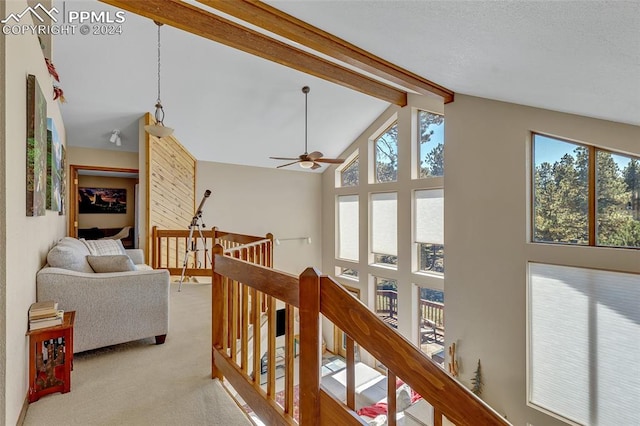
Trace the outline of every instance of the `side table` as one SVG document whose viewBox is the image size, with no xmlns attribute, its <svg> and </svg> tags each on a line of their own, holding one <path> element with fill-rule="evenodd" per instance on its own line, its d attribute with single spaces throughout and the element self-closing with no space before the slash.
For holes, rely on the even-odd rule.
<svg viewBox="0 0 640 426">
<path fill-rule="evenodd" d="M 35 402 L 42 396 L 56 392 L 68 393 L 71 388 L 70 374 L 73 366 L 73 327 L 75 316 L 75 311 L 64 312 L 63 324 L 51 327 L 28 331 L 26 334 L 29 338 L 29 385 L 28 402 Z"/>
</svg>

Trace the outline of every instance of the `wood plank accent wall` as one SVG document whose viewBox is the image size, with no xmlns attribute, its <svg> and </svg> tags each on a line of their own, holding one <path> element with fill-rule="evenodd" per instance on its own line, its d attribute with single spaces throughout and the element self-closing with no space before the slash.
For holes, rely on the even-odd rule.
<svg viewBox="0 0 640 426">
<path fill-rule="evenodd" d="M 150 135 L 146 131 L 147 198 L 146 202 L 147 210 L 146 215 L 147 256 L 149 256 L 152 245 L 152 229 L 155 225 L 160 229 L 187 229 L 190 224 L 195 212 L 195 196 L 196 160 L 191 154 L 173 135 L 161 139 Z M 179 256 L 184 255 L 185 247 L 183 242 L 181 247 L 171 247 L 170 251 Z M 145 124 L 149 124 L 155 122 L 150 113 L 146 113 Z M 166 246 L 163 250 L 170 250 Z"/>
</svg>

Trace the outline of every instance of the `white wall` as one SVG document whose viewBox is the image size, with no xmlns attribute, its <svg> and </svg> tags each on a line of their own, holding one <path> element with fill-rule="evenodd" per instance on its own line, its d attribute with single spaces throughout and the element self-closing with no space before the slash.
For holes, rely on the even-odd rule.
<svg viewBox="0 0 640 426">
<path fill-rule="evenodd" d="M 3 387 L 4 401 L 1 422 L 7 424 L 15 424 L 26 396 L 28 387 L 28 339 L 24 336 L 27 329 L 26 315 L 30 304 L 35 301 L 36 288 L 35 283 L 36 272 L 43 266 L 49 248 L 66 233 L 66 217 L 47 210 L 45 217 L 27 217 L 25 203 L 26 179 L 26 74 L 35 74 L 48 103 L 47 116 L 53 118 L 63 143 L 66 139 L 65 132 L 58 104 L 52 100 L 52 79 L 48 73 L 37 37 L 31 35 L 2 37 L 5 44 L 4 65 L 5 78 L 3 95 L 6 107 L 4 127 L 0 129 L 5 138 L 3 163 L 4 179 L 1 190 L 4 194 L 6 206 L 2 211 L 6 218 L 1 231 L 3 238 L 2 244 L 6 249 L 6 256 L 1 256 L 6 271 L 0 284 L 5 290 L 2 306 L 6 322 L 6 334 L 2 340 L 3 346 L 11 349 L 6 351 L 2 369 L 5 375 Z M 11 12 L 20 13 L 27 7 L 27 1 L 15 0 L 3 4 L 2 17 Z M 22 21 L 30 19 L 25 15 Z"/>
<path fill-rule="evenodd" d="M 638 155 L 640 151 L 640 127 L 621 124 L 456 94 L 456 101 L 445 106 L 446 141 L 445 146 L 445 260 L 446 264 L 445 295 L 446 345 L 458 340 L 458 352 L 462 362 L 460 377 L 468 386 L 477 362 L 481 358 L 484 383 L 483 398 L 516 425 L 556 425 L 565 424 L 526 405 L 526 266 L 528 261 L 570 264 L 577 266 L 636 272 L 640 272 L 640 251 L 606 248 L 558 246 L 528 243 L 530 133 L 535 131 Z"/>
<path fill-rule="evenodd" d="M 138 169 L 138 152 L 130 152 L 110 150 L 97 149 L 77 147 L 69 147 L 67 150 L 67 163 L 71 165 L 96 166 L 103 167 L 126 168 L 131 169 Z"/>
<path fill-rule="evenodd" d="M 5 312 L 6 300 L 6 249 L 7 243 L 5 229 L 6 231 L 6 208 L 7 202 L 5 189 L 6 185 L 6 178 L 5 174 L 6 168 L 6 113 L 5 115 L 7 101 L 6 96 L 0 96 L 0 210 L 0 307 Z M 4 424 L 6 409 L 6 365 L 6 337 L 7 319 L 6 315 L 0 314 L 0 424 Z M 0 93 L 6 93 L 5 70 L 6 61 L 5 54 L 5 37 L 0 37 Z M 0 2 L 0 16 L 6 16 L 6 6 L 5 2 Z"/>
<path fill-rule="evenodd" d="M 301 240 L 281 242 L 274 250 L 274 265 L 276 269 L 298 275 L 308 266 L 321 267 L 321 175 L 297 171 L 254 167 L 199 161 L 197 165 L 196 180 L 196 204 L 199 205 L 206 189 L 212 190 L 212 194 L 205 204 L 203 210 L 203 220 L 208 229 L 215 226 L 224 231 L 261 236 L 271 232 L 275 238 L 311 237 L 311 244 Z"/>
</svg>

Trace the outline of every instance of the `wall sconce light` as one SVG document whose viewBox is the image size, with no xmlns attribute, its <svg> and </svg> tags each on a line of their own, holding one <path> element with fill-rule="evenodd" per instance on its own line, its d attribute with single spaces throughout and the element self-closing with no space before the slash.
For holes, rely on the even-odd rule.
<svg viewBox="0 0 640 426">
<path fill-rule="evenodd" d="M 109 140 L 112 144 L 113 143 L 117 146 L 121 146 L 122 144 L 120 136 L 120 130 L 116 129 L 112 131 L 112 134 Z"/>
</svg>

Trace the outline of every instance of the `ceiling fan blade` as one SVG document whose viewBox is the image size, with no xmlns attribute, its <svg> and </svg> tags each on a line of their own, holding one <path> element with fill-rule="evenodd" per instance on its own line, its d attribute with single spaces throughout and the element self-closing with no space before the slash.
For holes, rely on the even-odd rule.
<svg viewBox="0 0 640 426">
<path fill-rule="evenodd" d="M 287 161 L 299 160 L 299 158 L 295 158 L 279 157 L 269 157 L 270 159 L 281 160 L 289 160 Z"/>
<path fill-rule="evenodd" d="M 314 161 L 322 157 L 323 155 L 322 153 L 318 151 L 314 151 L 314 152 L 308 154 L 307 157 L 310 161 Z"/>
<path fill-rule="evenodd" d="M 338 159 L 324 158 L 319 158 L 314 161 L 325 163 L 338 164 L 342 164 L 346 160 L 342 159 Z"/>
<path fill-rule="evenodd" d="M 315 162 L 314 162 L 312 167 L 310 168 L 313 170 L 317 169 L 323 166 L 321 166 L 321 165 Z"/>
<path fill-rule="evenodd" d="M 289 166 L 300 162 L 300 160 L 296 160 L 298 161 L 293 161 L 293 162 L 277 166 L 276 168 L 281 168 Z"/>
</svg>

